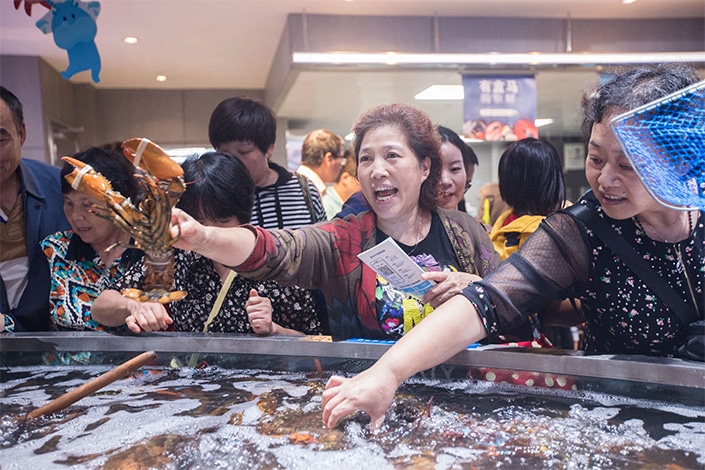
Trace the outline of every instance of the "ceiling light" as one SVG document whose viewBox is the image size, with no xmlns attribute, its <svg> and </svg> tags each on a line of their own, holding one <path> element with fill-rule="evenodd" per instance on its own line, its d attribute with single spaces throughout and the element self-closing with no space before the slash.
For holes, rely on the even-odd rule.
<svg viewBox="0 0 705 470">
<path fill-rule="evenodd" d="M 420 100 L 464 100 L 464 87 L 461 85 L 432 85 L 414 96 L 415 99 Z"/>
<path fill-rule="evenodd" d="M 481 65 L 577 65 L 638 64 L 672 62 L 705 63 L 705 52 L 613 53 L 481 53 L 473 54 L 429 53 L 352 53 L 319 53 L 293 52 L 292 59 L 294 64 L 321 65 L 383 65 L 388 64 L 399 65 L 436 66 Z"/>
<path fill-rule="evenodd" d="M 354 137 L 354 133 L 353 132 L 349 132 L 344 138 L 344 140 L 348 141 L 352 141 Z"/>
<path fill-rule="evenodd" d="M 638 0 L 622 0 L 622 4 L 631 4 L 636 2 Z"/>
<path fill-rule="evenodd" d="M 138 38 L 136 37 L 128 36 L 123 38 L 123 42 L 127 44 L 135 44 L 138 42 Z"/>
<path fill-rule="evenodd" d="M 157 74 L 155 78 L 156 81 L 163 82 L 167 81 L 167 76 L 162 74 Z"/>
<path fill-rule="evenodd" d="M 553 123 L 555 121 L 551 118 L 538 118 L 536 119 L 535 119 L 534 123 L 537 128 L 540 127 L 548 125 Z"/>
</svg>

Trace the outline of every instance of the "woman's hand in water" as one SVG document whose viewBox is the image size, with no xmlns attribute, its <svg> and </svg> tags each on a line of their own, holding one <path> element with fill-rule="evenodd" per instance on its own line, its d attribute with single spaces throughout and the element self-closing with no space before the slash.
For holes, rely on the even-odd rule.
<svg viewBox="0 0 705 470">
<path fill-rule="evenodd" d="M 371 431 L 379 428 L 383 422 L 385 414 L 392 402 L 399 384 L 394 373 L 378 362 L 369 369 L 351 378 L 345 378 L 338 376 L 333 376 L 329 379 L 322 397 L 323 419 L 324 425 L 330 429 L 334 428 L 344 418 L 359 410 L 367 413 L 371 420 Z"/>
</svg>

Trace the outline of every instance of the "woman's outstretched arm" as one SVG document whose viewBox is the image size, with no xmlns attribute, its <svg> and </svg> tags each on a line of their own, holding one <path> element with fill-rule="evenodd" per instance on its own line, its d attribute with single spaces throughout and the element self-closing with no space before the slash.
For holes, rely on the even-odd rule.
<svg viewBox="0 0 705 470">
<path fill-rule="evenodd" d="M 173 246 L 184 250 L 196 252 L 212 260 L 227 266 L 237 266 L 243 263 L 254 250 L 256 239 L 255 233 L 250 229 L 239 227 L 231 228 L 204 226 L 180 209 L 174 208 L 172 212 L 172 220 L 171 235 L 180 239 Z"/>
<path fill-rule="evenodd" d="M 350 379 L 334 376 L 330 378 L 322 397 L 323 423 L 330 428 L 335 427 L 340 420 L 358 410 L 364 411 L 370 416 L 372 429 L 379 427 L 399 385 L 409 377 L 420 371 L 426 370 L 450 358 L 471 344 L 478 341 L 487 335 L 481 319 L 470 301 L 462 295 L 457 295 L 438 308 L 390 349 L 369 369 Z"/>
</svg>

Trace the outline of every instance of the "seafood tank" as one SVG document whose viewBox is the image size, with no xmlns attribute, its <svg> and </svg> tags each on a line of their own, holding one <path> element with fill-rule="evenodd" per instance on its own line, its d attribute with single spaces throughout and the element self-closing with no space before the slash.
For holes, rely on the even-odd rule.
<svg viewBox="0 0 705 470">
<path fill-rule="evenodd" d="M 306 468 L 654 468 L 703 468 L 705 464 L 705 365 L 673 359 L 635 356 L 587 355 L 572 351 L 481 347 L 465 350 L 445 363 L 408 380 L 401 387 L 380 431 L 370 433 L 366 414 L 358 413 L 331 430 L 321 426 L 321 393 L 330 374 L 351 375 L 365 369 L 387 349 L 389 344 L 351 341 L 334 343 L 316 338 L 258 338 L 242 335 L 156 333 L 137 337 L 73 332 L 36 335 L 13 334 L 0 338 L 0 408 L 0 468 L 208 469 L 213 468 L 291 469 Z M 58 412 L 32 419 L 26 414 L 146 350 L 157 351 L 156 360 Z"/>
</svg>

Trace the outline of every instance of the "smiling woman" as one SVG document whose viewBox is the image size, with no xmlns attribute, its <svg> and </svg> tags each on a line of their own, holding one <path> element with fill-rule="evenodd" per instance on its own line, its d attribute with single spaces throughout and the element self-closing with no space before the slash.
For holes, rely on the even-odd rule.
<svg viewBox="0 0 705 470">
<path fill-rule="evenodd" d="M 442 140 L 441 150 L 442 162 L 442 167 L 440 189 L 440 206 L 447 209 L 458 209 L 464 211 L 464 194 L 470 188 L 475 170 L 475 165 L 479 164 L 477 157 L 471 147 L 463 141 L 455 131 L 443 126 L 438 126 L 438 130 Z"/>
<path fill-rule="evenodd" d="M 141 251 L 125 247 L 129 241 L 129 236 L 110 220 L 96 215 L 94 206 L 105 206 L 105 202 L 77 191 L 64 178 L 75 170 L 73 165 L 66 163 L 61 171 L 62 192 L 64 199 L 64 211 L 73 230 L 58 232 L 45 238 L 40 244 L 49 261 L 52 276 L 50 293 L 51 317 L 53 328 L 61 330 L 105 330 L 110 329 L 91 318 L 91 307 L 94 300 L 111 282 L 122 276 L 127 269 L 143 255 Z M 77 160 L 91 166 L 110 181 L 114 190 L 134 201 L 139 198 L 140 190 L 134 176 L 134 166 L 122 155 L 95 147 L 72 156 Z"/>
<path fill-rule="evenodd" d="M 436 128 L 426 114 L 412 106 L 393 104 L 375 108 L 360 116 L 353 129 L 355 153 L 358 159 L 358 177 L 362 191 L 370 206 L 369 210 L 356 215 L 294 230 L 271 230 L 249 226 L 238 228 L 205 227 L 181 211 L 175 211 L 175 222 L 179 225 L 181 238 L 176 247 L 194 251 L 234 269 L 243 276 L 322 290 L 326 299 L 330 332 L 336 338 L 366 337 L 371 338 L 399 338 L 442 303 L 480 276 L 485 276 L 497 266 L 498 258 L 483 227 L 467 214 L 438 208 L 437 203 L 441 168 L 440 141 Z M 426 271 L 422 276 L 437 283 L 420 299 L 411 298 L 394 288 L 356 256 L 389 236 Z"/>
</svg>

